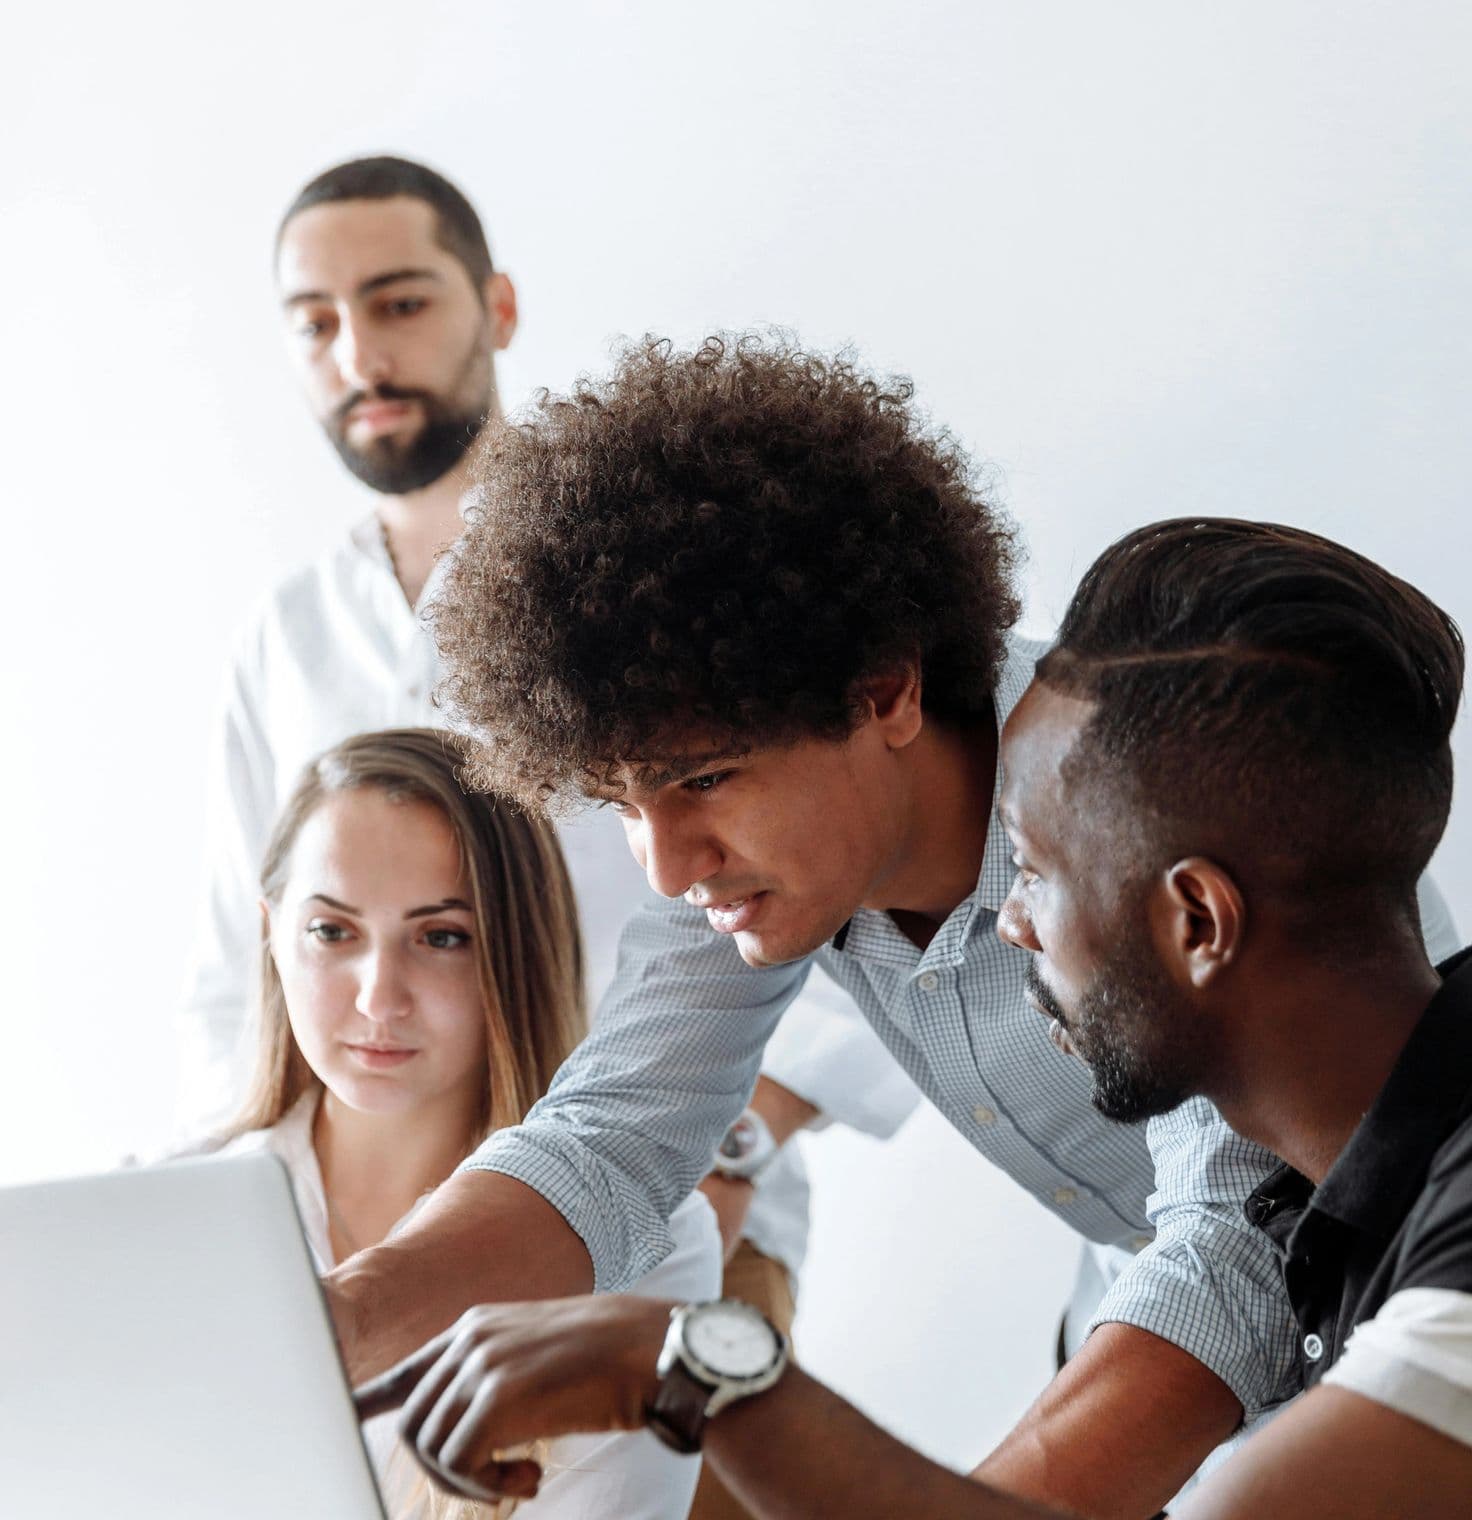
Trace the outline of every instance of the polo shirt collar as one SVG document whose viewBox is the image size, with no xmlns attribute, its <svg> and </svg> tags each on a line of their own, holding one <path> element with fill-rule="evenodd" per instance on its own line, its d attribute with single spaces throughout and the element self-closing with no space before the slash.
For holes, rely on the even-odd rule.
<svg viewBox="0 0 1472 1520">
<path fill-rule="evenodd" d="M 1438 968 L 1443 980 L 1397 1060 L 1389 1078 L 1312 1198 L 1313 1209 L 1361 1231 L 1382 1236 L 1393 1234 L 1423 1186 L 1433 1156 L 1463 1113 L 1472 1081 L 1472 948 L 1465 949 Z"/>
</svg>

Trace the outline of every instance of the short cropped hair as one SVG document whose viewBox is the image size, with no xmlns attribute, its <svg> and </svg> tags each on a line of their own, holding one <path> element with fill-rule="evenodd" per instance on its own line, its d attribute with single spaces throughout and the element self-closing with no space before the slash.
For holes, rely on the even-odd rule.
<svg viewBox="0 0 1472 1520">
<path fill-rule="evenodd" d="M 406 195 L 429 204 L 436 216 L 436 238 L 440 246 L 463 264 L 477 293 L 494 271 L 488 242 L 478 214 L 466 196 L 444 176 L 421 163 L 386 155 L 349 160 L 328 169 L 305 185 L 287 209 L 278 226 L 275 245 L 278 252 L 286 227 L 295 216 L 315 206 L 353 200 L 379 200 Z"/>
<path fill-rule="evenodd" d="M 707 754 L 731 754 L 808 737 L 845 738 L 864 717 L 864 681 L 918 666 L 926 712 L 945 719 L 985 714 L 1015 616 L 1013 528 L 980 490 L 955 440 L 922 424 L 907 380 L 874 378 L 849 356 L 821 357 L 779 333 L 709 337 L 688 351 L 652 337 L 626 348 L 608 379 L 582 378 L 568 396 L 542 394 L 527 421 L 482 435 L 475 502 L 433 618 L 449 674 L 441 695 L 477 741 L 474 780 L 532 801 L 610 783 L 615 767 L 633 764 L 646 779 L 693 741 Z"/>
<path fill-rule="evenodd" d="M 1145 864 L 1216 841 L 1220 864 L 1269 889 L 1407 906 L 1447 823 L 1452 791 L 1451 735 L 1464 678 L 1464 645 L 1456 623 L 1417 589 L 1345 546 L 1301 529 L 1269 523 L 1186 517 L 1147 526 L 1115 542 L 1087 571 L 1065 614 L 1056 645 L 1037 667 L 1043 682 L 1098 704 L 1063 768 L 1065 784 L 1093 790 L 1095 808 L 1110 809 Z"/>
</svg>

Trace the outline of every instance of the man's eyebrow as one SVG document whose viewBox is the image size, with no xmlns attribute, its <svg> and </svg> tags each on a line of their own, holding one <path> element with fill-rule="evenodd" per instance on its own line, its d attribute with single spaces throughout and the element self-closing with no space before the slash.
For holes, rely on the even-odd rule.
<svg viewBox="0 0 1472 1520">
<path fill-rule="evenodd" d="M 443 284 L 443 276 L 433 268 L 405 267 L 377 274 L 361 283 L 355 293 L 359 296 L 368 295 L 388 285 L 411 279 L 421 279 Z M 313 290 L 295 292 L 284 298 L 283 306 L 287 308 L 306 303 L 327 301 L 331 299 L 328 292 Z"/>
<path fill-rule="evenodd" d="M 621 787 L 615 784 L 604 786 L 594 784 L 582 789 L 582 794 L 588 801 L 613 802 L 626 800 L 632 791 L 650 792 L 678 783 L 718 766 L 734 764 L 743 757 L 740 753 L 729 751 L 713 751 L 697 754 L 689 754 L 665 761 L 648 761 L 624 767 L 631 777 L 630 781 Z"/>
<path fill-rule="evenodd" d="M 406 912 L 403 918 L 410 920 L 429 916 L 448 910 L 456 909 L 473 913 L 472 905 L 459 897 L 450 897 L 436 904 L 415 908 Z"/>
</svg>

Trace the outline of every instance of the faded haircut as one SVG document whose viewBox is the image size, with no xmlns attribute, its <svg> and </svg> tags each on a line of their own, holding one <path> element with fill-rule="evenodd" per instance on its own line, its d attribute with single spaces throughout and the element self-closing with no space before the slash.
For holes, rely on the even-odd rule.
<svg viewBox="0 0 1472 1520">
<path fill-rule="evenodd" d="M 1450 739 L 1464 678 L 1464 645 L 1456 623 L 1420 591 L 1347 546 L 1283 524 L 1184 517 L 1147 526 L 1115 542 L 1088 570 L 1066 611 L 1056 645 L 1036 669 L 1047 685 L 1097 704 L 1062 771 L 1069 789 L 1088 794 L 1139 871 L 1192 852 L 1209 852 L 1245 885 L 1261 891 L 1311 897 L 1306 910 L 1323 915 L 1329 902 L 1415 912 L 1415 886 L 1443 833 L 1450 807 L 1453 773 Z"/>
</svg>

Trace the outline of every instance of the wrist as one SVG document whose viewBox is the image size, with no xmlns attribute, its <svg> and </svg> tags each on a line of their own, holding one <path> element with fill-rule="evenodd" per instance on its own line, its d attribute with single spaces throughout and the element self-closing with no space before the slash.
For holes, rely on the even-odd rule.
<svg viewBox="0 0 1472 1520">
<path fill-rule="evenodd" d="M 712 1171 L 726 1179 L 754 1182 L 776 1157 L 779 1145 L 766 1121 L 759 1112 L 749 1106 L 733 1123 L 717 1145 L 712 1161 Z"/>
<path fill-rule="evenodd" d="M 779 1381 L 788 1363 L 787 1339 L 755 1308 L 738 1300 L 724 1299 L 677 1306 L 668 1312 L 668 1328 L 656 1365 L 658 1380 L 654 1398 L 646 1407 L 646 1421 L 656 1437 L 677 1451 L 688 1454 L 699 1450 L 706 1422 L 734 1403 L 765 1392 Z"/>
</svg>

